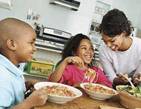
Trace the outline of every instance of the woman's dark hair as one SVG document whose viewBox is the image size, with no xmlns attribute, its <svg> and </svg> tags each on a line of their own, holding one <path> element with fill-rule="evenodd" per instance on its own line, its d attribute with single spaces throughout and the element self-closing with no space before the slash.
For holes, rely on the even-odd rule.
<svg viewBox="0 0 141 109">
<path fill-rule="evenodd" d="M 76 35 L 71 37 L 67 42 L 65 45 L 64 50 L 62 52 L 62 58 L 60 62 L 59 60 L 59 63 L 57 65 L 61 62 L 67 57 L 72 56 L 74 56 L 77 51 L 78 48 L 80 44 L 83 39 L 87 39 L 90 40 L 89 37 L 83 34 L 79 33 L 80 34 L 76 34 Z"/>
<path fill-rule="evenodd" d="M 112 9 L 114 10 L 111 10 L 104 15 L 102 21 L 102 22 L 97 29 L 98 32 L 103 33 L 106 35 L 111 36 L 109 37 L 114 37 L 115 35 L 119 35 L 123 32 L 125 32 L 127 37 L 128 36 L 131 34 L 132 30 L 131 23 L 127 18 L 125 14 L 121 11 L 117 9 Z"/>
</svg>

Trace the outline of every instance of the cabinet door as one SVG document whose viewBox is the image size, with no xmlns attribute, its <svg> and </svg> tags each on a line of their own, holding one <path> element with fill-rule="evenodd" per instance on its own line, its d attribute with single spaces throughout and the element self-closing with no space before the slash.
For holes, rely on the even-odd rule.
<svg viewBox="0 0 141 109">
<path fill-rule="evenodd" d="M 103 15 L 105 15 L 111 8 L 111 4 L 105 3 L 107 2 L 100 1 L 96 1 L 95 10 L 94 9 L 93 20 L 94 22 L 101 23 L 101 21 L 103 17 Z"/>
<path fill-rule="evenodd" d="M 12 0 L 0 0 L 0 8 L 11 9 L 12 4 Z"/>
</svg>

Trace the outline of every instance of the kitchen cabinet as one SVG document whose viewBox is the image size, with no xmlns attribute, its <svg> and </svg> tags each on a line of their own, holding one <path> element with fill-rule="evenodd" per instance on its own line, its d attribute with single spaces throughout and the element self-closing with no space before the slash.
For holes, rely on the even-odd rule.
<svg viewBox="0 0 141 109">
<path fill-rule="evenodd" d="M 36 27 L 37 38 L 35 43 L 37 50 L 34 56 L 34 59 L 41 62 L 42 61 L 43 63 L 43 61 L 47 63 L 52 63 L 53 66 L 55 66 L 57 62 L 59 62 L 61 59 L 61 55 L 62 51 L 64 48 L 64 46 L 67 41 L 71 36 L 71 34 L 67 32 L 60 30 L 52 28 L 47 27 L 43 27 L 44 26 L 40 27 Z M 36 66 L 34 69 L 37 69 L 35 70 L 34 70 L 34 74 L 29 72 L 29 69 L 28 71 L 28 75 L 35 76 L 33 75 L 38 76 L 45 78 L 43 77 L 47 78 L 48 75 L 39 74 L 39 71 L 44 72 L 44 70 L 49 70 L 49 74 L 53 72 L 54 68 L 51 70 L 47 69 L 47 66 L 45 69 L 45 67 L 43 68 L 44 65 L 42 63 L 43 66 Z M 38 73 L 35 71 L 37 71 L 38 68 Z"/>
<path fill-rule="evenodd" d="M 97 0 L 96 3 L 94 11 L 92 23 L 93 22 L 101 23 L 101 21 L 103 17 L 103 14 L 104 16 L 106 12 L 107 13 L 111 8 L 111 4 L 108 3 L 103 1 L 104 0 Z"/>
<path fill-rule="evenodd" d="M 96 63 L 96 65 L 99 64 L 99 46 L 104 42 L 101 40 L 101 36 L 97 31 L 96 33 L 96 28 L 98 27 L 101 22 L 103 17 L 111 8 L 112 4 L 112 0 L 109 1 L 109 0 L 108 1 L 104 0 L 96 0 L 96 4 L 94 10 L 92 19 L 90 28 L 89 35 L 92 41 L 95 46 L 95 52 L 94 63 Z"/>
<path fill-rule="evenodd" d="M 0 8 L 4 8 L 9 9 L 12 7 L 12 0 L 0 0 Z"/>
<path fill-rule="evenodd" d="M 96 31 L 95 31 L 97 26 L 101 23 L 103 16 L 111 9 L 112 5 L 112 3 L 108 1 L 102 0 L 97 0 L 96 3 L 94 10 L 92 19 L 90 29 L 89 34 L 96 34 L 97 35 Z"/>
<path fill-rule="evenodd" d="M 51 51 L 46 48 L 47 49 L 43 48 L 45 49 L 39 48 L 37 48 L 37 50 L 34 56 L 35 59 L 38 60 L 50 62 L 54 64 L 54 66 L 55 66 L 57 62 L 61 59 L 61 53 L 55 51 Z M 47 76 L 32 74 L 25 72 L 25 74 L 24 74 L 26 79 L 32 79 L 43 80 L 47 80 L 48 77 Z M 54 69 L 51 69 L 53 70 L 49 73 L 52 73 Z"/>
<path fill-rule="evenodd" d="M 101 43 L 101 39 L 100 34 L 99 35 L 96 31 L 96 27 L 99 26 L 99 25 L 101 22 L 104 15 L 111 9 L 112 5 L 112 0 L 109 1 L 109 0 L 108 1 L 104 0 L 96 0 L 96 4 L 94 9 L 93 16 L 91 23 L 89 34 L 91 37 L 92 35 L 91 39 L 92 37 L 92 41 L 94 41 L 94 42 L 98 47 Z"/>
</svg>

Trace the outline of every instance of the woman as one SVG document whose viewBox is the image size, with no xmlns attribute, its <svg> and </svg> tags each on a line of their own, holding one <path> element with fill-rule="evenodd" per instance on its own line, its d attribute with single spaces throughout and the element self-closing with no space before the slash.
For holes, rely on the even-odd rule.
<svg viewBox="0 0 141 109">
<path fill-rule="evenodd" d="M 99 55 L 104 71 L 109 79 L 116 85 L 121 84 L 127 84 L 127 80 L 123 78 L 123 76 L 119 74 L 127 74 L 130 78 L 130 76 L 135 78 L 133 79 L 134 83 L 139 83 L 140 76 L 141 70 L 141 39 L 138 39 L 140 38 L 130 36 L 132 29 L 130 21 L 127 18 L 125 14 L 121 11 L 117 9 L 112 9 L 114 10 L 111 10 L 103 17 L 102 22 L 99 26 L 98 30 L 101 34 L 102 36 L 102 40 L 103 40 L 105 44 L 100 47 L 100 53 Z"/>
</svg>

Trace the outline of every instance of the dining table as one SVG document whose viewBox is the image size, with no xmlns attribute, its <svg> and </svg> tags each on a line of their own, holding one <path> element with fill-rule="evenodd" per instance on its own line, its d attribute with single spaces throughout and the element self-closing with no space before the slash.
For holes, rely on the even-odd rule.
<svg viewBox="0 0 141 109">
<path fill-rule="evenodd" d="M 90 98 L 87 94 L 83 93 L 83 95 L 82 96 L 71 101 L 64 104 L 58 104 L 47 101 L 45 105 L 38 107 L 33 108 L 36 109 L 100 109 L 100 106 L 108 106 L 113 107 L 110 109 L 124 109 L 122 105 L 120 105 L 118 98 L 118 96 L 112 97 L 111 99 L 103 100 L 98 100 Z"/>
</svg>

